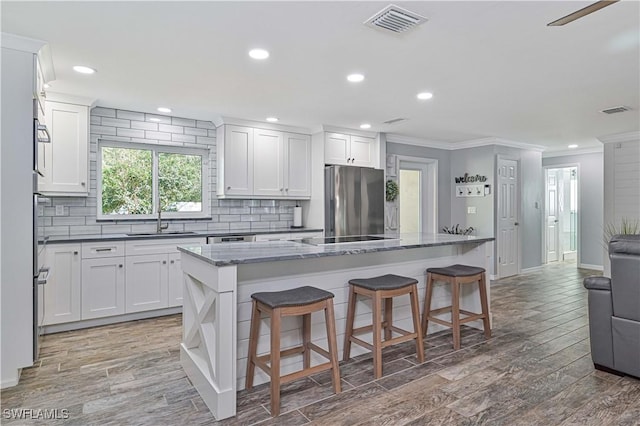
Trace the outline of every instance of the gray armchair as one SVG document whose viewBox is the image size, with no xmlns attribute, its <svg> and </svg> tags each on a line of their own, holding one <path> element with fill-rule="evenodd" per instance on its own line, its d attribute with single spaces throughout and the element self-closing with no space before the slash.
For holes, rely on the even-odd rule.
<svg viewBox="0 0 640 426">
<path fill-rule="evenodd" d="M 584 280 L 584 285 L 588 290 L 589 320 L 591 354 L 595 368 L 640 377 L 640 235 L 615 235 L 609 243 L 609 255 L 611 262 L 611 278 L 603 277 L 589 277 Z"/>
</svg>

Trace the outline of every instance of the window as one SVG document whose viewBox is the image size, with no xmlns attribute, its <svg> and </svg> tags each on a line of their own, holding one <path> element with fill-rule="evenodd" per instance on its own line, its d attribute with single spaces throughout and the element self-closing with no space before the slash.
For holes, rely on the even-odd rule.
<svg viewBox="0 0 640 426">
<path fill-rule="evenodd" d="M 175 148 L 173 147 L 103 141 L 99 145 L 98 168 L 98 219 L 134 219 L 156 218 L 159 205 L 165 218 L 200 218 L 207 217 L 209 213 L 208 198 L 208 150 L 204 149 Z"/>
</svg>

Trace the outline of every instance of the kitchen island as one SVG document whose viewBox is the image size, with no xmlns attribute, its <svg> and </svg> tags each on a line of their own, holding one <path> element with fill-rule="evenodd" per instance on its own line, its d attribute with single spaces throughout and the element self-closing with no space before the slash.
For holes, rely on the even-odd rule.
<svg viewBox="0 0 640 426">
<path fill-rule="evenodd" d="M 343 346 L 349 280 L 387 274 L 403 275 L 417 279 L 422 302 L 425 288 L 425 269 L 458 263 L 489 268 L 492 239 L 442 234 L 407 234 L 398 238 L 354 243 L 324 244 L 324 239 L 312 239 L 301 242 L 277 241 L 246 243 L 232 243 L 179 247 L 185 280 L 183 314 L 183 340 L 181 344 L 181 362 L 187 374 L 216 419 L 232 418 L 236 411 L 236 392 L 244 387 L 251 309 L 251 294 L 260 291 L 275 291 L 310 285 L 335 293 L 334 301 L 339 352 Z M 282 349 L 298 345 L 301 340 L 301 318 L 291 317 L 283 319 L 281 329 Z M 401 328 L 412 329 L 408 296 L 395 298 L 393 311 L 394 324 Z M 460 305 L 462 309 L 480 312 L 480 305 L 477 286 L 463 286 Z M 312 320 L 312 342 L 327 347 L 323 317 L 313 315 Z M 450 305 L 450 294 L 448 286 L 435 285 L 431 308 Z M 371 311 L 369 302 L 358 300 L 355 327 L 371 324 Z M 258 354 L 269 352 L 269 320 L 263 320 L 258 346 Z M 281 375 L 301 369 L 302 360 L 293 357 L 282 360 Z M 260 371 L 255 377 L 254 384 L 267 382 L 269 377 Z M 363 347 L 353 347 L 352 356 L 367 352 Z M 443 327 L 430 323 L 428 332 L 440 331 Z M 481 328 L 481 321 L 469 326 Z M 312 364 L 323 360 L 312 358 Z"/>
</svg>

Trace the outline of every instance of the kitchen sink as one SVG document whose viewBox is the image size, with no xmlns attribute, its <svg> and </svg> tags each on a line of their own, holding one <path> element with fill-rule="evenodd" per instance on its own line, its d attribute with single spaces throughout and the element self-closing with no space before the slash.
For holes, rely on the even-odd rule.
<svg viewBox="0 0 640 426">
<path fill-rule="evenodd" d="M 125 235 L 130 236 L 153 236 L 174 235 L 192 235 L 196 233 L 192 231 L 163 231 L 165 232 L 161 232 L 133 233 L 128 233 Z"/>
</svg>

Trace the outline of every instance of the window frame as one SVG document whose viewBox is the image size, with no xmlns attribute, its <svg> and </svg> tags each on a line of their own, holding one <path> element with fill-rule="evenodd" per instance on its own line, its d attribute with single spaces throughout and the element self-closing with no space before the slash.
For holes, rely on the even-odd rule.
<svg viewBox="0 0 640 426">
<path fill-rule="evenodd" d="M 159 154 L 163 153 L 202 156 L 201 168 L 202 212 L 162 212 L 162 219 L 210 219 L 209 157 L 211 148 L 197 148 L 133 142 L 124 142 L 105 139 L 100 139 L 97 145 L 96 166 L 97 210 L 96 214 L 97 220 L 157 220 L 157 211 L 159 200 Z M 102 210 L 102 147 L 129 149 L 147 150 L 152 152 L 152 204 L 153 214 L 105 214 Z"/>
</svg>

